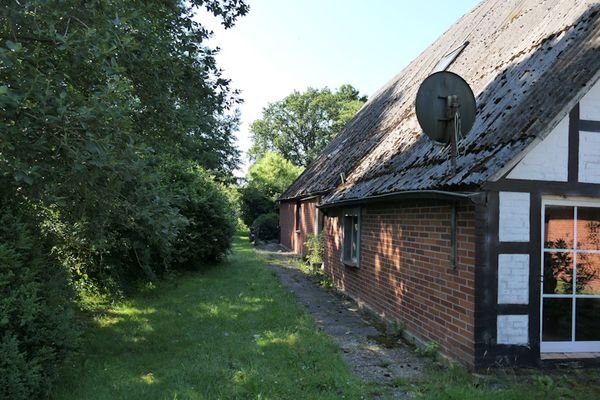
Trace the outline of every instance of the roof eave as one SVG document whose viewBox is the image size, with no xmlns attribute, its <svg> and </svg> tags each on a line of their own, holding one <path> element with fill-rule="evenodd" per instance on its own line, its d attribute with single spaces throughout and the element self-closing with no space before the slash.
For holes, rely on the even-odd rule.
<svg viewBox="0 0 600 400">
<path fill-rule="evenodd" d="M 330 202 L 318 205 L 316 207 L 323 209 L 369 203 L 382 202 L 397 200 L 426 199 L 439 200 L 448 200 L 452 201 L 461 200 L 467 200 L 477 204 L 481 203 L 483 200 L 484 193 L 479 191 L 473 192 L 455 192 L 436 190 L 412 190 L 408 191 L 405 191 L 366 197 L 367 198 L 350 199 Z"/>
</svg>

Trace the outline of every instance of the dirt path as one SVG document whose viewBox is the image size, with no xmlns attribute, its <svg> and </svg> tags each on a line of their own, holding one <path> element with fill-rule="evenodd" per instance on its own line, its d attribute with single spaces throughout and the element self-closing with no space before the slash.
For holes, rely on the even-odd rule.
<svg viewBox="0 0 600 400">
<path fill-rule="evenodd" d="M 376 321 L 372 321 L 360 311 L 356 304 L 333 290 L 320 287 L 316 281 L 289 262 L 294 258 L 293 253 L 288 253 L 278 246 L 273 244 L 259 247 L 257 252 L 267 260 L 269 266 L 278 277 L 284 286 L 289 289 L 313 316 L 319 328 L 331 336 L 340 347 L 347 362 L 355 374 L 367 382 L 380 384 L 387 389 L 382 395 L 389 395 L 393 398 L 411 398 L 412 396 L 397 385 L 422 376 L 426 361 L 418 356 L 399 340 L 384 335 L 376 327 Z"/>
</svg>

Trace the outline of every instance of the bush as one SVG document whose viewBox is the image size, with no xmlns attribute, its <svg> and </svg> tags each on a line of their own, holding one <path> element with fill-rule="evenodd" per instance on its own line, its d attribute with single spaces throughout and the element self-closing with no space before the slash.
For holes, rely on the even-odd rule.
<svg viewBox="0 0 600 400">
<path fill-rule="evenodd" d="M 255 232 L 257 238 L 263 240 L 268 240 L 277 239 L 279 234 L 279 216 L 274 213 L 267 213 L 269 214 L 264 214 L 257 217 L 252 224 L 252 228 L 254 228 Z"/>
<path fill-rule="evenodd" d="M 54 243 L 54 252 L 68 271 L 78 293 L 107 294 L 119 296 L 136 288 L 139 281 L 157 280 L 170 269 L 190 266 L 196 262 L 218 260 L 230 247 L 236 224 L 237 215 L 224 188 L 213 180 L 202 168 L 190 161 L 167 159 L 153 166 L 145 160 L 131 165 L 118 165 L 122 183 L 112 182 L 117 195 L 109 199 L 99 198 L 90 206 L 86 208 L 86 215 L 80 215 L 60 205 L 38 206 L 38 212 L 44 220 L 45 231 L 51 236 Z"/>
<path fill-rule="evenodd" d="M 244 223 L 248 226 L 252 226 L 254 222 L 259 216 L 278 212 L 278 203 L 260 189 L 253 186 L 248 186 L 241 189 L 241 216 Z"/>
<path fill-rule="evenodd" d="M 155 280 L 167 269 L 173 258 L 172 252 L 175 241 L 187 222 L 174 204 L 172 191 L 164 184 L 163 173 L 148 160 L 142 159 L 130 163 L 111 158 L 104 169 L 90 167 L 86 179 L 88 184 L 95 182 L 98 189 L 94 191 L 66 191 L 60 195 L 63 200 L 36 203 L 36 211 L 41 219 L 44 231 L 53 242 L 53 252 L 61 262 L 78 292 L 109 293 L 116 296 L 134 288 L 139 280 Z M 105 182 L 110 174 L 110 182 Z"/>
<path fill-rule="evenodd" d="M 174 194 L 174 206 L 178 208 L 180 214 L 187 220 L 187 224 L 180 232 L 174 244 L 173 253 L 174 267 L 193 267 L 197 262 L 206 261 L 215 261 L 222 257 L 230 248 L 237 223 L 237 214 L 225 189 L 217 183 L 199 166 L 191 162 L 171 161 L 163 166 L 169 190 Z"/>
<path fill-rule="evenodd" d="M 324 253 L 324 237 L 321 231 L 318 235 L 308 234 L 307 239 L 305 243 L 307 250 L 307 263 L 312 266 L 312 265 L 319 264 L 323 262 L 322 258 Z"/>
<path fill-rule="evenodd" d="M 34 235 L 35 229 L 5 207 L 0 218 L 0 398 L 19 399 L 46 398 L 60 366 L 71 349 L 75 346 L 76 336 L 73 314 L 70 307 L 71 293 L 68 288 L 66 275 L 59 266 L 45 257 L 40 245 L 40 237 Z"/>
</svg>

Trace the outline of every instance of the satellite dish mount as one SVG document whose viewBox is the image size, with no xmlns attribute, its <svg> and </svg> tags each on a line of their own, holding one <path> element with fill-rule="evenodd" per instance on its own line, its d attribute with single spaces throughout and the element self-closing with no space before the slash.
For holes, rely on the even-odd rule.
<svg viewBox="0 0 600 400">
<path fill-rule="evenodd" d="M 474 95 L 468 84 L 459 75 L 446 71 L 441 71 L 428 76 L 418 89 L 415 106 L 418 122 L 426 135 L 435 142 L 444 145 L 451 144 L 451 163 L 453 175 L 456 171 L 456 160 L 458 156 L 458 141 L 460 136 L 466 135 L 473 125 L 475 118 L 476 108 Z"/>
</svg>

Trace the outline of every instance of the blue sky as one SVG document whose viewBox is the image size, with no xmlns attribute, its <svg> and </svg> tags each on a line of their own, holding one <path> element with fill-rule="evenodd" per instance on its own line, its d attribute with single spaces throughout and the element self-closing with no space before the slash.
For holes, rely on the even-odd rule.
<svg viewBox="0 0 600 400">
<path fill-rule="evenodd" d="M 477 4 L 478 0 L 433 1 L 369 0 L 247 0 L 251 8 L 249 14 L 239 19 L 233 28 L 224 31 L 213 19 L 202 14 L 200 20 L 214 30 L 215 34 L 208 44 L 222 48 L 216 60 L 236 89 L 240 89 L 245 103 L 240 107 L 242 122 L 238 136 L 238 145 L 243 152 L 250 146 L 249 124 L 260 117 L 262 109 L 270 103 L 281 99 L 295 90 L 302 91 L 309 87 L 334 89 L 345 83 L 350 83 L 362 93 L 369 96 L 391 79 L 458 19 Z M 242 167 L 238 174 L 244 175 L 246 167 Z"/>
</svg>

